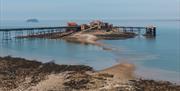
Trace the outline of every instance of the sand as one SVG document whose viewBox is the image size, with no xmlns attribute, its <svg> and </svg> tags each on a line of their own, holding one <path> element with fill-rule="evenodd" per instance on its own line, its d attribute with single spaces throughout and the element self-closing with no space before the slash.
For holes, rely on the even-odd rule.
<svg viewBox="0 0 180 91">
<path fill-rule="evenodd" d="M 123 64 L 118 64 L 109 68 L 103 70 L 100 72 L 112 74 L 117 78 L 121 79 L 122 80 L 130 80 L 135 79 L 135 74 L 134 73 L 135 69 L 135 65 L 126 63 L 121 63 Z"/>
<path fill-rule="evenodd" d="M 76 33 L 77 34 L 74 34 L 70 36 L 63 38 L 67 41 L 70 42 L 83 44 L 90 45 L 94 45 L 100 47 L 104 50 L 114 50 L 105 44 L 98 42 L 99 39 L 94 35 L 92 34 Z"/>
</svg>

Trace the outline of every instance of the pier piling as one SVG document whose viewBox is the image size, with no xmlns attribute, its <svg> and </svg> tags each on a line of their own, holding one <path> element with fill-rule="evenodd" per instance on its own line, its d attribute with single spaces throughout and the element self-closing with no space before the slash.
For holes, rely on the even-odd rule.
<svg viewBox="0 0 180 91">
<path fill-rule="evenodd" d="M 156 35 L 156 27 L 152 26 L 148 27 L 146 29 L 146 34 L 144 35 L 155 37 Z"/>
<path fill-rule="evenodd" d="M 3 35 L 2 39 L 5 40 L 11 40 L 11 32 L 9 31 L 3 31 L 3 33 L 2 37 Z"/>
</svg>

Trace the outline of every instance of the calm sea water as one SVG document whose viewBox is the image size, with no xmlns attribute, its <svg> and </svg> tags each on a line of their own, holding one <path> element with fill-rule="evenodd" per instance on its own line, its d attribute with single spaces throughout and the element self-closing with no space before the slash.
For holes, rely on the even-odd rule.
<svg viewBox="0 0 180 91">
<path fill-rule="evenodd" d="M 6 42 L 0 40 L 0 55 L 3 56 L 9 55 L 14 56 L 24 57 L 30 59 L 35 59 L 40 60 L 43 62 L 52 61 L 53 59 L 56 63 L 63 64 L 81 64 L 88 65 L 93 67 L 97 70 L 100 70 L 109 67 L 118 63 L 126 62 L 135 64 L 137 68 L 136 72 L 139 74 L 137 75 L 147 78 L 162 80 L 167 80 L 176 82 L 180 82 L 180 30 L 179 21 L 152 21 L 150 20 L 146 21 L 142 21 L 122 20 L 104 20 L 110 22 L 116 25 L 135 26 L 142 26 L 153 25 L 157 26 L 157 37 L 154 39 L 147 39 L 142 36 L 138 36 L 134 38 L 123 40 L 105 40 L 99 41 L 105 44 L 114 49 L 114 51 L 109 51 L 103 50 L 99 47 L 90 45 L 82 45 L 78 44 L 68 43 L 62 40 L 35 39 L 18 40 L 14 40 Z M 51 26 L 57 26 L 66 25 L 67 20 L 57 21 L 41 21 L 38 23 L 27 23 L 23 21 L 1 21 L 1 28 L 14 28 L 18 27 Z M 82 20 L 74 20 L 81 24 L 82 23 L 88 23 L 88 21 Z"/>
</svg>

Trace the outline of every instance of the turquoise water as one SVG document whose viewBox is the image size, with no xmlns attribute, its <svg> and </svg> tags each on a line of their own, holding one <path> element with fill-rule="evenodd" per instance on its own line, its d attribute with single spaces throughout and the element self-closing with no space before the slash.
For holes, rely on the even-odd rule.
<svg viewBox="0 0 180 91">
<path fill-rule="evenodd" d="M 71 43 L 68 43 L 62 40 L 35 39 L 17 40 L 13 40 L 7 42 L 0 40 L 0 55 L 2 56 L 9 55 L 23 57 L 30 59 L 35 59 L 40 60 L 43 62 L 52 61 L 53 59 L 56 63 L 63 64 L 83 64 L 88 65 L 93 67 L 97 70 L 100 70 L 109 67 L 118 63 L 126 62 L 131 63 L 137 65 L 137 73 L 144 77 L 163 80 L 168 80 L 178 82 L 180 82 L 180 30 L 179 21 L 156 21 L 150 20 L 146 21 L 140 20 L 139 21 L 135 20 L 134 21 L 130 20 L 104 20 L 112 23 L 116 25 L 135 26 L 145 26 L 153 24 L 153 25 L 157 26 L 157 37 L 154 39 L 148 39 L 142 36 L 138 36 L 135 38 L 123 40 L 102 40 L 99 41 L 114 49 L 113 51 L 109 51 L 103 50 L 99 47 L 90 45 L 83 45 Z M 44 26 L 55 26 L 66 25 L 67 20 L 59 21 L 42 21 L 39 23 L 30 24 L 23 21 L 5 21 L 1 22 L 1 28 L 14 27 L 21 27 Z M 87 23 L 89 20 L 82 20 L 77 23 Z"/>
</svg>

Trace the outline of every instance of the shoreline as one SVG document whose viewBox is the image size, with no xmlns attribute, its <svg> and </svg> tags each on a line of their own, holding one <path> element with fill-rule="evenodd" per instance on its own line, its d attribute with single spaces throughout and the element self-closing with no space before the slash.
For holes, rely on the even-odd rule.
<svg viewBox="0 0 180 91">
<path fill-rule="evenodd" d="M 96 71 L 100 71 L 104 69 L 112 67 L 118 64 L 125 63 L 130 63 L 135 65 L 136 67 L 135 73 L 138 77 L 146 79 L 161 80 L 171 81 L 169 82 L 180 84 L 180 79 L 177 75 L 180 75 L 180 74 L 175 71 L 160 69 L 161 68 L 146 67 L 142 64 L 137 63 L 139 64 L 137 64 L 132 62 L 126 62 L 122 61 L 124 62 L 117 62 L 112 65 L 111 65 L 104 67 L 104 66 L 101 68 L 97 68 L 91 65 L 91 67 L 93 67 Z M 13 55 L 15 56 L 10 55 L 12 57 L 24 58 L 30 60 L 39 60 L 41 61 L 39 62 L 46 63 L 52 60 L 56 60 L 54 62 L 58 64 L 60 63 L 61 65 L 61 61 L 57 61 L 60 60 L 62 59 L 55 59 L 57 60 L 50 58 L 45 59 L 41 56 L 42 57 L 36 57 L 38 56 L 31 58 L 33 57 L 27 56 L 23 56 Z M 64 62 L 63 63 L 63 64 L 78 65 L 78 63 Z M 0 55 L 0 57 L 4 57 L 9 56 L 7 55 Z M 147 73 L 150 71 L 152 73 Z M 81 64 L 79 65 L 83 65 L 85 64 Z M 177 80 L 178 78 L 179 80 Z"/>
<path fill-rule="evenodd" d="M 53 63 L 55 62 L 42 63 L 35 60 L 29 60 L 21 58 L 17 58 L 8 56 L 4 57 L 0 57 L 0 81 L 1 79 L 0 89 L 6 89 L 1 87 L 2 83 L 3 82 L 7 82 L 11 86 L 13 82 L 17 82 L 13 80 L 17 80 L 21 78 L 19 86 L 15 86 L 15 88 L 7 88 L 13 91 L 15 91 L 18 89 L 26 89 L 28 91 L 28 89 L 42 89 L 39 91 L 43 91 L 43 86 L 50 86 L 50 84 L 44 84 L 49 81 L 58 82 L 53 78 L 58 78 L 60 83 L 62 83 L 59 89 L 63 90 L 67 89 L 71 90 L 73 89 L 79 91 L 83 90 L 92 91 L 92 90 L 101 91 L 100 89 L 105 89 L 102 91 L 116 91 L 120 89 L 124 91 L 140 91 L 135 88 L 137 87 L 138 89 L 142 89 L 146 88 L 146 90 L 144 91 L 150 91 L 150 89 L 160 89 L 157 91 L 164 91 L 165 89 L 169 89 L 173 91 L 178 91 L 180 88 L 180 86 L 176 84 L 166 81 L 149 80 L 131 77 L 126 79 L 125 81 L 122 81 L 123 78 L 120 79 L 116 78 L 119 74 L 117 76 L 117 71 L 121 73 L 120 75 L 126 75 L 125 78 L 128 75 L 133 75 L 134 70 L 134 66 L 130 64 L 121 64 L 108 68 L 103 71 L 96 71 L 91 67 L 83 65 L 60 65 Z M 50 90 L 56 89 L 54 88 L 46 88 Z M 125 90 L 123 89 L 128 88 L 132 90 Z M 130 69 L 129 73 L 127 73 L 127 69 Z M 15 79 L 10 79 L 11 77 L 15 77 Z M 16 74 L 17 71 L 20 74 Z M 152 84 L 147 84 L 147 83 L 151 83 Z M 7 85 L 8 84 L 3 84 L 3 85 Z M 107 82 L 109 83 L 111 84 L 107 84 Z M 3 79 L 1 78 L 6 77 Z M 29 80 L 26 79 L 28 78 Z M 28 81 L 31 80 L 30 82 Z M 18 84 L 13 84 L 16 85 Z M 59 90 L 54 90 L 57 91 Z"/>
<path fill-rule="evenodd" d="M 140 68 L 137 70 L 136 68 L 135 73 L 136 71 L 138 75 L 136 76 L 146 79 L 160 80 L 164 80 L 179 84 L 180 84 L 180 80 L 178 81 L 175 79 L 180 79 L 177 75 L 180 75 L 176 72 L 167 70 L 156 68 L 150 67 L 146 67 L 142 65 L 144 64 L 137 64 L 135 63 L 137 68 Z M 51 57 L 50 57 L 46 59 L 45 57 L 45 60 L 42 56 L 40 57 L 36 56 L 36 57 L 31 58 L 31 56 L 26 56 L 28 55 L 21 56 L 15 55 L 12 57 L 20 57 L 20 58 L 22 57 L 29 60 L 39 60 L 44 63 L 49 62 L 48 60 L 56 60 Z M 116 65 L 120 63 L 124 63 L 122 62 L 118 62 L 114 63 L 113 65 L 111 65 L 101 68 L 95 69 L 97 70 L 101 70 L 106 68 L 109 67 Z M 79 63 L 75 63 L 65 62 L 62 64 L 71 64 L 76 65 Z M 113 48 L 111 47 L 107 46 L 109 45 L 106 45 L 107 49 L 109 47 L 109 48 Z M 148 75 L 149 70 L 152 74 Z M 132 62 L 128 62 L 126 63 L 131 63 L 135 64 Z M 91 67 L 95 68 L 95 67 L 91 65 Z M 1 58 L 3 56 L 1 55 L 0 55 Z M 4 57 L 6 56 L 8 55 L 4 55 Z M 62 59 L 57 59 L 60 60 L 61 60 Z M 160 77 L 163 76 L 163 78 Z M 114 50 L 109 50 L 112 51 Z M 65 41 L 64 39 L 63 41 Z M 104 50 L 103 48 L 102 50 Z M 65 59 L 64 61 L 66 61 Z M 62 61 L 58 61 L 60 62 Z M 168 77 L 169 75 L 169 79 Z M 157 73 L 159 74 L 156 74 Z"/>
</svg>

